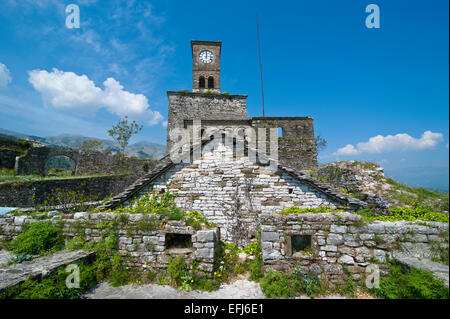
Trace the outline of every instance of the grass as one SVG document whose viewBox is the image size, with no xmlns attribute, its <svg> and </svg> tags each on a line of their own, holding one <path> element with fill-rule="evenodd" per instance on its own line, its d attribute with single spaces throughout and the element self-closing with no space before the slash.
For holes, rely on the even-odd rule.
<svg viewBox="0 0 450 319">
<path fill-rule="evenodd" d="M 438 279 L 430 272 L 412 267 L 410 268 L 409 272 L 404 272 L 401 265 L 394 263 L 390 266 L 390 272 L 389 276 L 380 279 L 380 283 L 379 288 L 374 289 L 374 293 L 376 297 L 384 299 L 449 299 L 449 289 L 444 286 L 443 281 Z"/>
<path fill-rule="evenodd" d="M 369 221 L 399 221 L 403 220 L 412 221 L 420 220 L 422 221 L 449 222 L 449 215 L 442 213 L 437 213 L 430 211 L 430 209 L 419 204 L 413 208 L 407 207 L 396 207 L 389 210 L 390 215 L 382 215 L 380 216 L 374 211 L 369 208 L 362 209 L 357 212 L 359 215 L 363 216 L 364 220 Z"/>
<path fill-rule="evenodd" d="M 293 214 L 314 213 L 318 213 L 337 212 L 344 212 L 344 210 L 340 210 L 328 207 L 320 206 L 322 207 L 306 208 L 301 208 L 293 206 L 294 207 L 286 208 L 277 213 L 284 215 Z"/>
<path fill-rule="evenodd" d="M 67 175 L 61 174 L 56 176 L 52 176 L 30 175 L 16 175 L 15 170 L 13 169 L 6 169 L 4 168 L 0 170 L 0 183 L 5 184 L 9 183 L 41 181 L 48 180 L 68 179 L 87 178 L 109 176 L 111 174 L 103 174 L 81 175 Z"/>
</svg>

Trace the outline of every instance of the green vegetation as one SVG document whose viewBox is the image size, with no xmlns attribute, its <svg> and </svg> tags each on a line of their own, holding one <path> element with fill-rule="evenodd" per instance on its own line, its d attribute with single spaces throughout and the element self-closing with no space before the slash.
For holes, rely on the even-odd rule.
<svg viewBox="0 0 450 319">
<path fill-rule="evenodd" d="M 119 120 L 118 124 L 114 125 L 112 129 L 108 130 L 108 134 L 119 144 L 121 151 L 121 155 L 123 159 L 125 155 L 126 148 L 131 137 L 136 134 L 142 129 L 142 125 L 138 125 L 135 121 L 128 123 L 128 116 L 126 116 Z"/>
<path fill-rule="evenodd" d="M 80 144 L 80 149 L 86 151 L 91 151 L 98 150 L 98 149 L 102 144 L 102 142 L 101 141 L 90 139 L 92 140 L 87 140 L 83 141 L 81 145 Z"/>
<path fill-rule="evenodd" d="M 374 289 L 375 296 L 379 298 L 390 299 L 449 299 L 449 289 L 445 287 L 442 281 L 435 278 L 432 273 L 417 268 L 411 267 L 409 272 L 403 273 L 401 265 L 393 263 L 390 267 L 391 271 L 389 276 L 380 279 L 380 287 Z"/>
<path fill-rule="evenodd" d="M 89 202 L 94 202 L 97 198 L 97 196 L 91 195 L 87 195 L 84 190 L 74 191 L 66 191 L 56 188 L 52 194 L 48 196 L 43 205 L 37 205 L 37 210 L 43 209 L 48 210 L 52 207 L 59 206 L 58 210 L 64 213 L 73 213 L 81 211 L 87 211 L 90 207 Z M 83 186 L 83 183 L 80 184 Z"/>
<path fill-rule="evenodd" d="M 344 212 L 344 210 L 341 210 L 329 207 L 321 206 L 322 207 L 308 208 L 301 208 L 294 206 L 292 207 L 283 209 L 278 213 L 283 215 L 292 214 L 313 213 L 317 213 L 338 212 Z"/>
<path fill-rule="evenodd" d="M 305 294 L 311 298 L 321 295 L 324 295 L 331 291 L 335 291 L 345 295 L 352 295 L 356 289 L 355 284 L 349 279 L 347 284 L 342 287 L 338 286 L 333 288 L 328 287 L 326 281 L 322 281 L 314 274 L 310 272 L 302 272 L 298 266 L 295 266 L 292 272 L 288 274 L 277 271 L 271 269 L 266 272 L 264 276 L 260 281 L 260 284 L 267 298 L 289 298 Z"/>
<path fill-rule="evenodd" d="M 197 264 L 194 260 L 190 266 L 187 265 L 185 259 L 180 256 L 174 258 L 170 258 L 169 261 L 167 271 L 171 280 L 169 282 L 166 277 L 160 274 L 159 282 L 161 285 L 170 284 L 170 283 L 177 287 L 181 290 L 188 291 L 195 289 L 202 291 L 211 291 L 218 288 L 219 284 L 217 280 L 208 278 L 208 274 L 205 272 L 199 269 Z"/>
<path fill-rule="evenodd" d="M 52 171 L 52 176 L 43 176 L 37 173 L 32 175 L 17 175 L 14 169 L 0 169 L 0 187 L 18 187 L 22 186 L 28 182 L 31 187 L 31 182 L 38 181 L 48 180 L 69 179 L 88 178 L 97 177 L 110 176 L 110 174 L 102 174 L 80 175 L 69 175 L 62 171 Z"/>
<path fill-rule="evenodd" d="M 42 221 L 31 224 L 28 229 L 16 237 L 10 244 L 9 249 L 18 256 L 22 259 L 24 258 L 19 256 L 36 255 L 58 250 L 62 248 L 63 244 L 61 233 L 61 229 L 48 222 Z"/>
<path fill-rule="evenodd" d="M 288 275 L 271 269 L 266 272 L 265 276 L 261 279 L 260 284 L 267 298 L 287 298 L 295 296 L 295 291 L 291 279 Z"/>
<path fill-rule="evenodd" d="M 90 267 L 82 262 L 78 264 L 80 277 L 80 288 L 67 288 L 66 283 L 66 279 L 68 275 L 62 267 L 54 274 L 40 280 L 28 280 L 21 284 L 10 288 L 0 294 L 0 299 L 76 299 L 81 297 L 82 293 L 96 284 L 94 273 Z"/>
<path fill-rule="evenodd" d="M 418 202 L 429 210 L 435 212 L 440 212 L 449 211 L 449 195 L 445 194 L 435 191 L 423 188 L 417 187 L 413 187 L 407 186 L 397 182 L 390 178 L 386 178 L 386 182 L 392 186 L 391 190 L 389 192 L 389 196 L 398 203 L 397 206 L 407 206 L 412 207 L 417 206 Z"/>
<path fill-rule="evenodd" d="M 157 214 L 168 220 L 177 220 L 186 222 L 186 224 L 192 226 L 196 231 L 206 226 L 206 228 L 215 227 L 215 224 L 211 223 L 199 212 L 195 211 L 187 212 L 176 207 L 175 202 L 175 196 L 168 191 L 166 191 L 162 194 L 157 194 L 154 189 L 151 193 L 147 193 L 141 196 L 136 197 L 132 199 L 127 207 L 120 207 L 116 209 L 107 211 L 109 212 L 120 213 L 129 213 L 133 214 L 137 213 L 146 214 Z"/>
<path fill-rule="evenodd" d="M 449 215 L 442 213 L 437 213 L 430 211 L 430 209 L 418 203 L 413 208 L 407 207 L 396 207 L 389 210 L 390 215 L 384 215 L 380 216 L 374 211 L 370 208 L 366 208 L 358 211 L 357 213 L 364 217 L 365 221 L 374 221 L 378 220 L 385 221 L 398 221 L 403 220 L 414 221 L 419 220 L 426 221 L 445 222 L 449 223 Z"/>
</svg>

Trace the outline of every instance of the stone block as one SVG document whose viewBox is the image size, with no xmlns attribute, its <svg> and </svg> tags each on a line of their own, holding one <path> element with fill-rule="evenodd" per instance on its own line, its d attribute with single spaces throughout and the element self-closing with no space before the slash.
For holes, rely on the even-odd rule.
<svg viewBox="0 0 450 319">
<path fill-rule="evenodd" d="M 344 255 L 339 258 L 338 258 L 337 262 L 341 264 L 352 265 L 354 264 L 354 260 L 351 256 L 345 255 Z"/>
<path fill-rule="evenodd" d="M 196 241 L 199 242 L 214 242 L 215 238 L 215 231 L 213 230 L 209 230 L 207 231 L 198 231 L 196 235 Z"/>
<path fill-rule="evenodd" d="M 280 239 L 280 235 L 278 233 L 274 232 L 261 232 L 261 240 L 263 241 L 274 242 L 279 240 Z"/>
<path fill-rule="evenodd" d="M 346 233 L 347 231 L 347 226 L 331 225 L 330 230 L 330 232 L 335 233 Z"/>
<path fill-rule="evenodd" d="M 327 244 L 330 245 L 341 245 L 344 241 L 343 236 L 338 234 L 329 234 L 327 238 Z"/>
</svg>

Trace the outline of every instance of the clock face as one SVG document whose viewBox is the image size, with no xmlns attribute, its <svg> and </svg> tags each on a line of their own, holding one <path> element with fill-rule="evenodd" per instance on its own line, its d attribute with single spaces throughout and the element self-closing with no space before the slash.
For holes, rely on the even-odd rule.
<svg viewBox="0 0 450 319">
<path fill-rule="evenodd" d="M 212 62 L 214 58 L 213 53 L 211 51 L 207 50 L 204 50 L 200 52 L 199 56 L 199 60 L 204 63 L 208 64 Z"/>
</svg>

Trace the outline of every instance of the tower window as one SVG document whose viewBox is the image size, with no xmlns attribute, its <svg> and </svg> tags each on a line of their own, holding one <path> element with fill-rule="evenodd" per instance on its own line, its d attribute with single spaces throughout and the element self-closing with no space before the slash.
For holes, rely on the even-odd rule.
<svg viewBox="0 0 450 319">
<path fill-rule="evenodd" d="M 205 79 L 202 75 L 199 79 L 199 88 L 205 88 Z"/>
<path fill-rule="evenodd" d="M 208 87 L 209 89 L 213 89 L 214 87 L 214 79 L 211 75 L 208 79 Z"/>
</svg>

